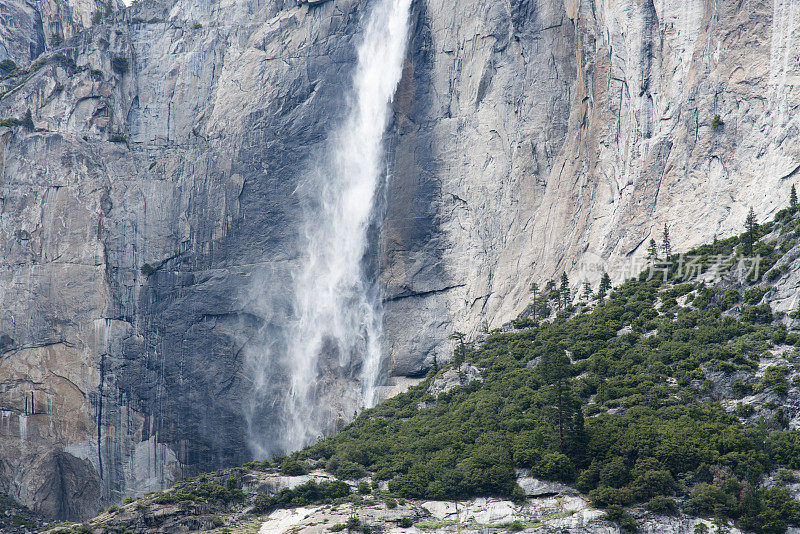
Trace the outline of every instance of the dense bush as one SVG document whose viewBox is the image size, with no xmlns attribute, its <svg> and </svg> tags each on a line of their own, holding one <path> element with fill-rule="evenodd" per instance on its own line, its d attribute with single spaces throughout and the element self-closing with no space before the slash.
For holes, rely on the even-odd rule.
<svg viewBox="0 0 800 534">
<path fill-rule="evenodd" d="M 117 56 L 112 59 L 111 64 L 114 71 L 118 73 L 123 75 L 127 73 L 129 69 L 129 63 L 126 57 Z"/>
<path fill-rule="evenodd" d="M 5 59 L 0 62 L 0 73 L 5 74 L 14 72 L 17 68 L 16 64 L 13 60 L 9 59 Z"/>
<path fill-rule="evenodd" d="M 778 395 L 785 396 L 788 392 L 788 385 L 787 381 L 788 369 L 783 366 L 770 366 L 766 368 L 764 375 L 760 384 L 759 383 L 760 389 L 770 389 Z"/>
<path fill-rule="evenodd" d="M 675 514 L 678 509 L 676 501 L 671 498 L 658 495 L 654 497 L 647 502 L 646 507 L 649 510 L 656 513 L 667 515 Z"/>
<path fill-rule="evenodd" d="M 315 503 L 329 503 L 348 496 L 351 492 L 350 487 L 347 483 L 340 481 L 317 483 L 312 480 L 293 489 L 283 488 L 277 494 L 271 495 L 262 493 L 256 499 L 253 513 L 260 514 L 267 513 L 274 509 L 304 506 Z"/>
<path fill-rule="evenodd" d="M 286 459 L 281 463 L 280 468 L 281 473 L 285 475 L 291 476 L 306 475 L 309 471 L 308 465 L 304 462 L 299 461 L 291 459 Z"/>
<path fill-rule="evenodd" d="M 156 504 L 168 504 L 187 501 L 198 502 L 203 502 L 205 501 L 227 503 L 234 501 L 238 501 L 244 498 L 244 494 L 237 484 L 235 479 L 229 479 L 225 486 L 212 482 L 207 482 L 194 486 L 185 485 L 170 492 L 158 493 L 151 501 Z"/>
</svg>

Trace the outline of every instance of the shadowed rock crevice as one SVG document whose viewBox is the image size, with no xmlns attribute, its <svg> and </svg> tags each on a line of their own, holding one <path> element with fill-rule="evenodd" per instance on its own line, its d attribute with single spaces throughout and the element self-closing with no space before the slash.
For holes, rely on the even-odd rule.
<svg viewBox="0 0 800 534">
<path fill-rule="evenodd" d="M 68 453 L 63 452 L 48 454 L 37 467 L 41 473 L 47 473 L 46 477 L 38 480 L 39 484 L 35 489 L 37 506 L 33 510 L 46 517 L 56 517 L 74 521 L 83 519 L 96 513 L 100 503 L 101 493 L 101 483 L 97 474 L 88 460 L 79 459 Z"/>
<path fill-rule="evenodd" d="M 433 295 L 433 289 L 449 285 L 440 264 L 443 250 L 447 245 L 440 230 L 441 182 L 437 173 L 432 116 L 436 115 L 434 97 L 431 93 L 434 55 L 428 2 L 415 2 L 412 6 L 413 13 L 409 50 L 402 78 L 393 102 L 395 121 L 387 139 L 390 176 L 387 188 L 387 204 L 383 230 L 384 254 L 382 276 L 386 288 L 385 301 L 386 354 L 388 369 L 395 375 L 415 376 L 427 369 L 437 351 L 441 349 L 442 332 L 430 329 L 431 322 L 441 320 L 435 316 L 446 313 L 439 303 L 431 300 L 420 306 L 413 305 L 417 313 L 410 313 L 410 306 L 400 298 L 412 294 L 426 296 Z"/>
</svg>

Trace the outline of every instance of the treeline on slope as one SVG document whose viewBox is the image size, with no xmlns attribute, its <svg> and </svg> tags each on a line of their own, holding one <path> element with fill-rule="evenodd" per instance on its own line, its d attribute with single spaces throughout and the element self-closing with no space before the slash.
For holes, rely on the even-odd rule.
<svg viewBox="0 0 800 534">
<path fill-rule="evenodd" d="M 204 531 L 223 527 L 226 523 L 222 517 L 244 512 L 257 515 L 264 515 L 280 508 L 290 508 L 315 504 L 328 504 L 337 505 L 349 502 L 365 502 L 364 494 L 372 492 L 372 487 L 367 484 L 367 491 L 363 491 L 364 482 L 358 485 L 358 495 L 353 493 L 349 484 L 340 480 L 318 482 L 311 480 L 292 488 L 285 487 L 274 493 L 263 487 L 248 487 L 248 475 L 252 470 L 277 472 L 269 460 L 262 462 L 252 462 L 244 466 L 185 478 L 169 490 L 149 493 L 138 499 L 128 498 L 123 505 L 109 507 L 104 515 L 88 523 L 53 525 L 51 534 L 89 534 L 96 532 L 127 534 L 142 531 L 143 527 L 148 531 Z M 370 526 L 359 522 L 357 531 L 354 527 L 351 531 L 369 534 L 377 531 Z M 164 513 L 154 510 L 153 506 L 178 505 Z M 291 467 L 284 464 L 281 468 L 291 472 Z M 4 503 L 0 497 L 0 506 Z"/>
<path fill-rule="evenodd" d="M 0 494 L 0 531 L 5 533 L 26 532 L 32 531 L 39 527 L 41 523 L 32 511 L 4 494 Z"/>
<path fill-rule="evenodd" d="M 427 392 L 436 368 L 423 383 L 366 411 L 339 434 L 293 455 L 289 461 L 313 459 L 325 462 L 326 469 L 341 479 L 356 479 L 371 473 L 374 479 L 386 480 L 394 495 L 409 498 L 448 499 L 495 495 L 524 499 L 524 492 L 516 485 L 515 468 L 530 468 L 534 476 L 572 483 L 629 529 L 635 528 L 623 507 L 637 503 L 663 514 L 682 509 L 687 513 L 736 521 L 741 528 L 756 532 L 783 532 L 789 524 L 800 524 L 800 505 L 783 485 L 791 480 L 789 469 L 800 469 L 800 432 L 789 430 L 781 408 L 749 425 L 742 420 L 753 413 L 745 403 L 733 414 L 726 411 L 714 395 L 705 373 L 715 371 L 740 376 L 733 388 L 741 397 L 754 390 L 772 392 L 776 406 L 788 390 L 789 366 L 772 366 L 759 382 L 753 375 L 760 362 L 776 345 L 800 344 L 799 333 L 788 331 L 766 303 L 760 303 L 766 288 L 754 284 L 762 279 L 718 284 L 680 283 L 673 269 L 668 280 L 648 279 L 646 272 L 614 289 L 609 295 L 577 308 L 569 303 L 551 322 L 520 321 L 521 330 L 508 333 L 494 332 L 476 347 L 460 348 L 462 357 L 482 370 L 482 378 L 433 397 Z M 777 214 L 775 221 L 691 251 L 707 262 L 721 255 L 735 256 L 747 244 L 762 256 L 762 270 L 770 269 L 800 238 L 800 223 L 795 205 Z M 777 486 L 762 488 L 764 476 L 779 470 Z"/>
</svg>

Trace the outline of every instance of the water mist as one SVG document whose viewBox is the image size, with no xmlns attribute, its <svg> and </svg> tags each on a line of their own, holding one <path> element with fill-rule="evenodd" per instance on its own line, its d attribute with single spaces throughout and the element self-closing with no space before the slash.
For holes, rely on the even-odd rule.
<svg viewBox="0 0 800 534">
<path fill-rule="evenodd" d="M 287 452 L 309 444 L 332 429 L 343 412 L 373 405 L 381 366 L 382 317 L 381 296 L 374 278 L 364 268 L 370 223 L 376 219 L 384 173 L 383 136 L 390 119 L 390 103 L 401 77 L 408 37 L 410 0 L 377 0 L 362 21 L 362 32 L 346 115 L 319 152 L 300 189 L 310 195 L 303 226 L 303 252 L 299 267 L 292 277 L 293 298 L 291 320 L 282 333 L 280 346 L 264 349 L 267 353 L 283 352 L 281 359 L 288 382 L 286 396 L 272 406 L 278 425 L 272 444 L 260 443 L 265 437 L 250 439 L 257 453 L 267 454 L 271 451 Z M 343 391 L 332 384 L 328 369 L 354 369 L 358 386 Z M 255 396 L 264 395 L 265 388 L 274 387 L 269 377 L 259 376 L 255 368 Z M 247 418 L 257 418 L 260 414 L 252 409 Z"/>
</svg>

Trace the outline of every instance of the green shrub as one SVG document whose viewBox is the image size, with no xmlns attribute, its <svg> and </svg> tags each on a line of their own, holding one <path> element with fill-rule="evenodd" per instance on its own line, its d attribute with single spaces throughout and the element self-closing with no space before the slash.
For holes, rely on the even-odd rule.
<svg viewBox="0 0 800 534">
<path fill-rule="evenodd" d="M 560 480 L 566 482 L 574 481 L 575 471 L 574 465 L 567 455 L 557 452 L 552 452 L 544 455 L 542 459 L 537 465 L 535 469 L 536 475 L 540 477 L 555 480 Z"/>
<path fill-rule="evenodd" d="M 695 515 L 707 517 L 712 516 L 721 509 L 730 507 L 732 503 L 730 496 L 725 493 L 720 487 L 704 483 L 700 483 L 692 491 L 691 496 L 687 504 L 687 511 Z"/>
<path fill-rule="evenodd" d="M 281 473 L 285 475 L 292 476 L 306 475 L 309 471 L 308 465 L 304 462 L 299 461 L 287 459 L 282 462 L 280 467 Z"/>
<path fill-rule="evenodd" d="M 615 488 L 619 488 L 626 484 L 630 479 L 630 473 L 628 468 L 622 458 L 617 457 L 606 463 L 599 472 L 599 476 L 598 483 L 602 486 L 606 486 Z"/>
<path fill-rule="evenodd" d="M 676 513 L 678 509 L 677 504 L 674 499 L 662 496 L 655 496 L 648 501 L 646 505 L 647 509 L 653 512 L 665 515 L 672 515 Z"/>
<path fill-rule="evenodd" d="M 5 59 L 0 62 L 0 72 L 5 73 L 3 74 L 8 74 L 12 73 L 17 70 L 17 66 L 15 62 L 10 59 Z"/>
<path fill-rule="evenodd" d="M 726 291 L 722 299 L 718 303 L 719 308 L 724 311 L 729 309 L 739 302 L 741 297 L 739 291 L 733 288 Z"/>
<path fill-rule="evenodd" d="M 312 480 L 293 489 L 283 488 L 276 494 L 272 495 L 260 493 L 255 499 L 252 513 L 259 514 L 265 514 L 276 508 L 283 508 L 304 506 L 315 503 L 329 503 L 348 496 L 351 492 L 350 487 L 347 483 L 340 481 L 324 482 L 319 484 Z"/>
<path fill-rule="evenodd" d="M 754 287 L 749 289 L 745 290 L 744 297 L 745 302 L 751 305 L 755 305 L 759 303 L 767 291 L 767 288 Z"/>
<path fill-rule="evenodd" d="M 751 388 L 747 385 L 740 379 L 737 378 L 732 385 L 732 391 L 734 395 L 738 398 L 742 398 L 746 396 L 750 393 Z"/>
<path fill-rule="evenodd" d="M 770 388 L 775 394 L 783 396 L 787 395 L 788 391 L 788 384 L 787 380 L 788 370 L 785 366 L 770 366 L 766 368 L 761 384 L 765 388 Z"/>
<path fill-rule="evenodd" d="M 152 499 L 152 503 L 161 505 L 166 504 L 171 504 L 181 502 L 189 502 L 199 500 L 203 500 L 201 497 L 191 492 L 183 491 L 171 491 L 169 492 L 161 493 Z"/>
<path fill-rule="evenodd" d="M 32 113 L 29 108 L 25 114 L 23 119 L 11 118 L 0 119 L 0 126 L 10 127 L 19 126 L 23 126 L 29 130 L 35 130 L 35 125 L 32 118 Z"/>
<path fill-rule="evenodd" d="M 668 495 L 674 493 L 676 484 L 669 470 L 648 470 L 641 474 L 632 482 L 630 486 L 633 496 L 636 501 L 643 502 L 648 500 L 657 495 Z"/>
<path fill-rule="evenodd" d="M 743 322 L 754 324 L 769 324 L 772 320 L 772 312 L 769 304 L 767 303 L 757 305 L 744 306 L 741 313 Z"/>
<path fill-rule="evenodd" d="M 784 468 L 779 468 L 775 474 L 775 479 L 778 484 L 782 485 L 786 485 L 791 484 L 797 482 L 797 477 L 794 471 Z"/>
<path fill-rule="evenodd" d="M 589 492 L 589 497 L 595 507 L 602 508 L 606 508 L 611 505 L 620 504 L 620 493 L 618 489 L 604 486 L 601 486 Z"/>
<path fill-rule="evenodd" d="M 636 532 L 637 528 L 636 524 L 624 508 L 619 505 L 611 505 L 606 510 L 607 518 L 612 521 L 618 522 L 623 532 Z"/>
<path fill-rule="evenodd" d="M 129 63 L 127 58 L 119 56 L 117 56 L 112 59 L 111 64 L 114 71 L 122 75 L 126 74 L 129 70 Z"/>
<path fill-rule="evenodd" d="M 527 494 L 517 483 L 511 493 L 510 497 L 511 501 L 518 505 L 523 504 L 527 501 Z"/>
<path fill-rule="evenodd" d="M 70 70 L 76 70 L 77 66 L 74 59 L 62 53 L 57 53 L 52 56 L 52 59 L 60 63 L 66 68 Z"/>
<path fill-rule="evenodd" d="M 326 469 L 330 472 L 337 478 L 343 480 L 356 480 L 365 477 L 367 474 L 366 470 L 360 465 L 350 461 L 332 458 L 327 464 Z"/>
</svg>

